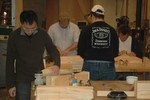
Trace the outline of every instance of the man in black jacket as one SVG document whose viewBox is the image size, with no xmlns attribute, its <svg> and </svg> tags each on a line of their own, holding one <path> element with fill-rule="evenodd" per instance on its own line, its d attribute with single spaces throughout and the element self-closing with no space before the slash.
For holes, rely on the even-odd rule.
<svg viewBox="0 0 150 100">
<path fill-rule="evenodd" d="M 35 12 L 31 10 L 26 10 L 28 11 L 23 11 L 20 16 L 21 27 L 20 27 L 11 33 L 8 40 L 7 51 L 6 70 L 6 83 L 9 90 L 9 93 L 11 97 L 15 97 L 16 95 L 16 100 L 30 100 L 31 88 L 31 82 L 34 81 L 34 75 L 36 72 L 40 72 L 44 67 L 43 60 L 43 55 L 45 48 L 50 56 L 51 56 L 54 62 L 54 65 L 52 69 L 53 70 L 55 75 L 59 74 L 60 61 L 60 57 L 59 53 L 57 49 L 52 42 L 52 41 L 47 32 L 39 28 L 38 27 L 38 18 Z"/>
<path fill-rule="evenodd" d="M 78 45 L 78 55 L 80 55 L 84 60 L 83 71 L 89 71 L 90 73 L 90 80 L 111 80 L 115 79 L 115 72 L 114 61 L 114 57 L 118 56 L 118 44 L 119 46 L 118 38 L 117 34 L 114 28 L 107 24 L 104 20 L 104 8 L 100 5 L 96 5 L 92 8 L 91 12 L 92 24 L 89 25 L 82 30 L 80 34 Z"/>
</svg>

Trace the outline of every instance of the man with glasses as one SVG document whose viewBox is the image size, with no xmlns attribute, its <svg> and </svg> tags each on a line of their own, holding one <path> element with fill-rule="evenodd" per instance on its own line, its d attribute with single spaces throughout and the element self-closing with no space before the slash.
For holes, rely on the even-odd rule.
<svg viewBox="0 0 150 100">
<path fill-rule="evenodd" d="M 9 93 L 11 97 L 15 97 L 16 95 L 16 100 L 30 100 L 31 88 L 31 82 L 34 81 L 34 74 L 37 72 L 42 72 L 40 71 L 44 68 L 43 59 L 43 54 L 46 47 L 46 49 L 48 54 L 50 55 L 54 62 L 54 66 L 52 67 L 52 71 L 53 69 L 55 75 L 58 75 L 59 73 L 60 61 L 60 57 L 59 53 L 57 49 L 53 44 L 52 41 L 47 32 L 39 28 L 38 27 L 38 18 L 35 12 L 31 10 L 26 10 L 28 11 L 23 11 L 20 16 L 21 27 L 17 29 L 11 33 L 10 34 L 8 41 L 7 50 L 6 71 L 6 83 L 9 90 Z"/>
</svg>

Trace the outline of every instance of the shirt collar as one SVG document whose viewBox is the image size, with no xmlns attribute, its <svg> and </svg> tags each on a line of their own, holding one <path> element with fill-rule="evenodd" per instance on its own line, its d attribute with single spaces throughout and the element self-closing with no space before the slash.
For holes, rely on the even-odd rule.
<svg viewBox="0 0 150 100">
<path fill-rule="evenodd" d="M 26 35 L 22 28 L 21 29 L 21 33 L 20 34 L 25 36 Z M 34 36 L 38 31 L 38 27 L 37 30 L 34 32 L 33 33 Z"/>
</svg>

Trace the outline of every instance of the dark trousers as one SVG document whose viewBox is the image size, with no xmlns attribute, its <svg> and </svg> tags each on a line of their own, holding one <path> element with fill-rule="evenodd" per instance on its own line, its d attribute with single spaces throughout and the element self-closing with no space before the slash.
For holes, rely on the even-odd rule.
<svg viewBox="0 0 150 100">
<path fill-rule="evenodd" d="M 30 100 L 31 94 L 31 81 L 17 81 L 16 86 L 16 100 Z"/>
</svg>

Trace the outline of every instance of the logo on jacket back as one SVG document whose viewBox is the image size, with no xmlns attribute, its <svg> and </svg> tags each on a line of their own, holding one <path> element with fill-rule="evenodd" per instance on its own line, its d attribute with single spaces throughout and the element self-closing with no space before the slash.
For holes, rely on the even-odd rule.
<svg viewBox="0 0 150 100">
<path fill-rule="evenodd" d="M 92 30 L 92 47 L 95 48 L 109 48 L 110 45 L 111 37 L 110 31 L 108 27 L 93 27 Z"/>
</svg>

